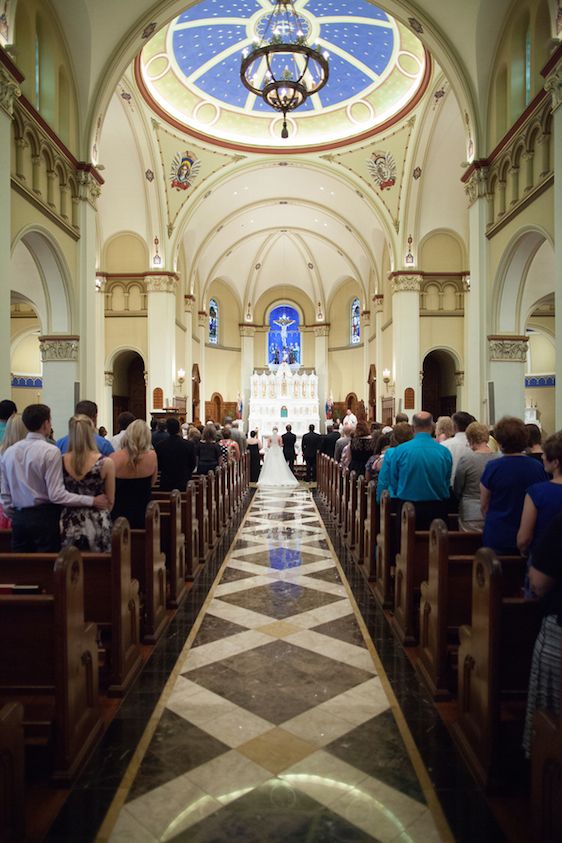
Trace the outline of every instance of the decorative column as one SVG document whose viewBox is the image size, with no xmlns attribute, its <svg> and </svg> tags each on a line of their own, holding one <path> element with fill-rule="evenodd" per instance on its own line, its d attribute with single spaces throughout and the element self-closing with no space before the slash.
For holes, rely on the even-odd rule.
<svg viewBox="0 0 562 843">
<path fill-rule="evenodd" d="M 465 188 L 469 201 L 469 260 L 470 276 L 464 284 L 464 370 L 465 374 L 464 405 L 457 408 L 472 413 L 478 420 L 486 421 L 489 411 L 485 409 L 487 372 L 486 345 L 485 338 L 489 330 L 489 302 L 490 292 L 488 288 L 488 242 L 486 235 L 489 202 L 487 189 L 488 167 L 474 165 L 473 169 L 465 178 Z"/>
<path fill-rule="evenodd" d="M 79 254 L 78 277 L 78 315 L 81 351 L 79 365 L 80 398 L 99 402 L 103 396 L 103 373 L 105 357 L 105 333 L 101 331 L 97 316 L 99 308 L 103 306 L 103 296 L 97 297 L 96 263 L 97 259 L 97 200 L 101 192 L 102 179 L 92 165 L 83 164 L 78 172 L 79 180 L 79 192 L 78 225 L 80 233 L 78 244 Z"/>
<path fill-rule="evenodd" d="M 96 277 L 95 315 L 97 342 L 101 359 L 96 362 L 95 371 L 96 385 L 95 389 L 96 401 L 98 405 L 98 425 L 104 425 L 111 433 L 113 422 L 113 404 L 111 390 L 108 398 L 105 381 L 104 365 L 106 356 L 105 349 L 105 321 L 106 279 L 102 277 Z"/>
<path fill-rule="evenodd" d="M 104 379 L 103 400 L 104 416 L 101 415 L 101 409 L 99 412 L 99 418 L 102 418 L 105 425 L 110 435 L 114 435 L 119 431 L 113 430 L 113 387 L 114 375 L 112 371 L 104 371 Z"/>
<path fill-rule="evenodd" d="M 421 409 L 421 388 L 419 374 L 421 368 L 420 359 L 420 325 L 419 304 L 422 275 L 402 272 L 391 273 L 393 332 L 393 362 L 396 404 L 395 409 L 397 413 L 404 411 L 404 394 L 407 387 L 414 390 L 414 408 L 407 411 L 410 416 Z"/>
<path fill-rule="evenodd" d="M 329 380 L 328 363 L 328 340 L 330 328 L 330 324 L 323 324 L 314 327 L 315 345 L 315 368 L 318 379 L 318 392 L 320 411 L 320 433 L 325 433 L 325 404 L 328 397 L 328 384 Z"/>
<path fill-rule="evenodd" d="M 184 389 L 186 397 L 186 421 L 193 421 L 192 412 L 193 388 L 192 374 L 193 366 L 193 315 L 194 297 L 191 295 L 184 295 L 184 317 L 186 330 L 185 335 L 184 359 L 183 366 L 186 372 Z"/>
<path fill-rule="evenodd" d="M 39 337 L 43 376 L 43 384 L 42 397 L 43 402 L 51 408 L 53 429 L 57 440 L 68 433 L 68 420 L 74 413 L 75 404 L 78 398 L 79 349 L 80 345 L 80 338 L 75 335 L 44 335 Z"/>
<path fill-rule="evenodd" d="M 175 357 L 175 332 L 177 274 L 163 272 L 146 277 L 148 319 L 147 323 L 148 355 L 147 367 L 148 373 L 148 398 L 147 407 L 154 411 L 154 389 L 158 388 L 162 389 L 164 406 L 170 406 L 174 396 L 174 387 L 176 374 Z"/>
<path fill-rule="evenodd" d="M 375 324 L 375 337 L 374 360 L 376 371 L 376 397 L 375 418 L 378 422 L 382 417 L 382 389 L 383 355 L 382 332 L 384 295 L 380 294 L 376 294 L 373 298 L 373 305 Z"/>
<path fill-rule="evenodd" d="M 464 395 L 464 385 L 465 381 L 464 376 L 465 375 L 464 370 L 459 370 L 454 373 L 456 388 L 457 386 L 457 407 L 461 408 L 465 406 Z"/>
<path fill-rule="evenodd" d="M 370 355 L 370 311 L 366 310 L 361 313 L 361 332 L 363 343 L 363 389 L 362 398 L 364 402 L 366 412 L 368 417 L 369 407 L 369 390 L 368 381 L 370 362 L 371 362 Z"/>
<path fill-rule="evenodd" d="M 208 327 L 208 315 L 206 311 L 198 311 L 198 318 L 199 342 L 199 372 L 200 376 L 199 393 L 200 406 L 199 409 L 199 416 L 202 422 L 206 424 L 206 383 L 205 370 L 206 346 Z"/>
<path fill-rule="evenodd" d="M 254 369 L 254 347 L 255 327 L 245 324 L 240 324 L 241 350 L 241 374 L 240 393 L 242 397 L 243 405 L 243 423 L 245 428 L 248 417 L 250 396 L 251 394 L 251 379 Z"/>
<path fill-rule="evenodd" d="M 558 62 L 546 79 L 545 88 L 551 93 L 553 114 L 552 127 L 552 134 L 554 161 L 554 221 L 555 241 L 554 245 L 555 255 L 554 266 L 555 280 L 555 335 L 556 351 L 555 374 L 556 378 L 555 399 L 555 419 L 556 429 L 560 429 L 562 425 L 562 59 L 560 46 L 552 58 Z"/>
<path fill-rule="evenodd" d="M 526 356 L 528 345 L 528 337 L 517 335 L 488 335 L 488 345 L 490 378 L 494 385 L 494 408 L 493 419 L 491 412 L 489 420 L 491 424 L 506 414 L 521 418 L 524 417 L 525 404 L 524 393 Z"/>
<path fill-rule="evenodd" d="M 11 341 L 10 316 L 11 290 L 10 286 L 11 268 L 11 193 L 10 182 L 11 160 L 11 128 L 13 113 L 14 100 L 22 94 L 18 86 L 24 78 L 12 63 L 5 51 L 0 49 L 0 218 L 1 222 L 0 227 L 0 394 L 3 398 L 11 395 Z"/>
</svg>

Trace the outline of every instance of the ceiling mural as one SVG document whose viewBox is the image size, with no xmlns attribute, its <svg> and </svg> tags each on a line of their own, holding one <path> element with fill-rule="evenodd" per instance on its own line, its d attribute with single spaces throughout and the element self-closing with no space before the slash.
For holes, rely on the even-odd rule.
<svg viewBox="0 0 562 843">
<path fill-rule="evenodd" d="M 357 176 L 366 184 L 376 192 L 381 202 L 389 213 L 395 230 L 399 231 L 401 193 L 404 179 L 407 155 L 412 131 L 415 123 L 415 117 L 411 117 L 405 125 L 395 131 L 379 137 L 374 141 L 344 153 L 332 153 L 323 157 L 331 162 L 340 165 Z"/>
<path fill-rule="evenodd" d="M 279 122 L 283 118 L 242 85 L 239 74 L 242 51 L 259 36 L 272 7 L 271 0 L 204 0 L 191 7 L 150 38 L 136 63 L 137 80 L 141 91 L 153 109 L 180 129 L 185 128 L 206 137 L 235 145 L 266 148 L 279 146 Z M 310 43 L 329 54 L 330 78 L 324 89 L 307 100 L 301 109 L 290 114 L 288 147 L 312 147 L 325 144 L 328 137 L 333 145 L 375 130 L 387 128 L 389 123 L 400 118 L 419 96 L 427 84 L 430 60 L 418 38 L 406 27 L 366 0 L 294 0 L 300 23 Z"/>
<path fill-rule="evenodd" d="M 210 176 L 227 166 L 241 160 L 243 156 L 236 154 L 225 154 L 191 142 L 186 147 L 186 140 L 165 128 L 157 121 L 153 119 L 153 127 L 156 134 L 166 198 L 167 221 L 168 235 L 173 232 L 178 216 L 186 202 Z"/>
</svg>

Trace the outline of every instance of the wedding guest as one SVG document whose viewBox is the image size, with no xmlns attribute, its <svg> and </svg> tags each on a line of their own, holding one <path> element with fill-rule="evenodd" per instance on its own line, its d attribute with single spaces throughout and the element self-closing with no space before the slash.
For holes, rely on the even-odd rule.
<svg viewBox="0 0 562 843">
<path fill-rule="evenodd" d="M 524 453 L 528 438 L 523 420 L 514 417 L 504 416 L 497 424 L 494 431 L 494 437 L 500 446 L 503 456 L 487 463 L 480 481 L 480 498 L 482 515 L 485 519 L 483 534 L 483 545 L 494 549 L 498 555 L 518 555 L 517 538 L 526 490 L 531 485 L 548 479 L 543 467 Z"/>
<path fill-rule="evenodd" d="M 520 525 L 517 535 L 517 546 L 523 555 L 529 553 L 532 559 L 534 548 L 552 519 L 558 514 L 562 512 L 562 430 L 547 439 L 545 443 L 543 456 L 544 468 L 548 474 L 552 475 L 552 479 L 533 484 L 527 488 Z"/>
<path fill-rule="evenodd" d="M 262 444 L 257 434 L 256 430 L 251 430 L 247 442 L 247 448 L 250 455 L 250 482 L 255 483 L 258 481 L 261 468 L 261 456 Z"/>
<path fill-rule="evenodd" d="M 216 439 L 216 431 L 214 423 L 210 422 L 205 427 L 201 435 L 201 439 L 198 450 L 198 458 L 197 473 L 200 475 L 205 475 L 216 468 L 222 461 L 222 451 Z"/>
<path fill-rule="evenodd" d="M 97 448 L 102 455 L 109 456 L 114 450 L 110 442 L 96 432 L 97 424 L 98 407 L 95 402 L 87 400 L 80 400 L 75 407 L 75 415 L 84 415 L 91 419 L 95 430 L 95 439 Z M 69 437 L 68 434 L 57 440 L 56 444 L 62 454 L 67 453 Z"/>
<path fill-rule="evenodd" d="M 365 467 L 369 458 L 373 455 L 375 446 L 375 441 L 371 435 L 369 425 L 361 418 L 357 423 L 355 430 L 350 441 L 350 454 L 349 471 L 355 471 L 358 476 L 363 476 L 365 473 Z"/>
<path fill-rule="evenodd" d="M 0 448 L 0 467 L 3 455 L 9 447 L 19 441 L 23 440 L 26 436 L 28 431 L 23 422 L 21 414 L 15 413 L 8 418 L 3 439 Z M 12 524 L 11 519 L 4 512 L 3 507 L 0 502 L 0 529 L 10 529 Z"/>
<path fill-rule="evenodd" d="M 93 495 L 74 495 L 65 489 L 63 481 L 62 458 L 59 448 L 47 441 L 51 428 L 51 412 L 48 406 L 41 404 L 33 404 L 25 408 L 22 414 L 22 420 L 28 432 L 26 438 L 9 447 L 3 455 L 1 466 L 1 498 L 5 513 L 12 518 L 12 550 L 17 553 L 34 552 L 58 552 L 61 542 L 59 522 L 61 506 L 94 506 L 99 509 L 108 509 L 109 502 L 105 494 Z"/>
<path fill-rule="evenodd" d="M 542 438 L 542 434 L 540 428 L 535 424 L 529 423 L 525 425 L 528 436 L 528 443 L 526 451 L 527 455 L 530 456 L 540 462 L 542 462 L 543 457 Z"/>
<path fill-rule="evenodd" d="M 99 510 L 88 507 L 63 507 L 61 517 L 62 547 L 73 545 L 82 551 L 99 552 L 111 552 L 111 518 L 109 510 L 113 506 L 115 495 L 115 466 L 111 459 L 101 455 L 96 446 L 95 437 L 95 430 L 91 419 L 83 415 L 75 415 L 70 420 L 68 450 L 63 456 L 63 479 L 66 490 L 75 494 L 94 496 L 104 494 L 109 502 L 109 509 Z"/>
<path fill-rule="evenodd" d="M 159 443 L 156 447 L 156 451 L 160 473 L 160 488 L 165 491 L 176 489 L 184 492 L 188 482 L 191 478 L 197 462 L 195 445 L 190 441 L 184 440 L 181 435 L 179 421 L 173 417 L 166 421 L 166 428 L 169 435 L 167 439 Z"/>
<path fill-rule="evenodd" d="M 489 435 L 487 426 L 474 421 L 465 429 L 469 448 L 460 458 L 457 467 L 454 483 L 454 492 L 459 502 L 459 530 L 464 531 L 483 531 L 484 521 L 480 507 L 480 478 L 488 462 L 499 456 L 490 449 L 488 443 Z"/>
<path fill-rule="evenodd" d="M 451 487 L 453 484 L 458 462 L 461 456 L 466 453 L 469 448 L 466 435 L 466 429 L 475 419 L 473 415 L 463 411 L 453 413 L 452 419 L 454 431 L 454 435 L 442 441 L 441 444 L 449 450 L 452 456 L 452 460 Z"/>
<path fill-rule="evenodd" d="M 122 442 L 127 428 L 135 419 L 135 417 L 130 411 L 124 411 L 118 415 L 117 421 L 118 433 L 111 438 L 111 443 L 115 451 L 120 450 L 122 446 Z"/>
<path fill-rule="evenodd" d="M 452 419 L 450 416 L 438 416 L 435 427 L 435 437 L 437 442 L 441 443 L 453 437 L 454 433 L 454 427 Z"/>
<path fill-rule="evenodd" d="M 17 413 L 17 408 L 15 403 L 8 399 L 0 401 L 0 443 L 4 442 L 3 441 L 8 421 L 13 415 Z"/>
<path fill-rule="evenodd" d="M 146 508 L 152 497 L 152 486 L 156 483 L 158 469 L 156 453 L 151 446 L 151 438 L 149 426 L 143 420 L 137 419 L 129 425 L 122 443 L 122 449 L 110 455 L 115 465 L 116 486 L 115 491 L 115 502 L 112 514 L 114 520 L 120 516 L 126 517 L 132 529 L 144 529 Z"/>
</svg>

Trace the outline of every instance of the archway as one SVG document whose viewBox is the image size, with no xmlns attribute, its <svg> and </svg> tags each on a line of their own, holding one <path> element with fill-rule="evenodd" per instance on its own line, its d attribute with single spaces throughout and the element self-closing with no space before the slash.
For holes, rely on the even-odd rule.
<svg viewBox="0 0 562 843">
<path fill-rule="evenodd" d="M 430 352 L 423 360 L 422 404 L 423 410 L 431 413 L 435 419 L 443 415 L 452 415 L 457 410 L 457 387 L 455 377 L 456 365 L 455 360 L 451 353 L 443 349 L 437 349 Z"/>
<path fill-rule="evenodd" d="M 121 412 L 129 411 L 137 418 L 146 419 L 146 399 L 145 366 L 144 360 L 138 352 L 131 350 L 126 350 L 119 353 L 114 360 L 113 367 L 112 410 L 114 431 L 117 432 L 117 418 Z"/>
<path fill-rule="evenodd" d="M 201 379 L 198 364 L 193 364 L 192 369 L 192 414 L 193 424 L 198 425 L 202 423 L 199 416 L 200 410 L 200 387 Z"/>
<path fill-rule="evenodd" d="M 224 402 L 221 394 L 216 392 L 211 397 L 209 404 L 210 413 L 209 418 L 212 418 L 215 422 L 220 424 L 223 422 L 224 408 Z"/>
</svg>

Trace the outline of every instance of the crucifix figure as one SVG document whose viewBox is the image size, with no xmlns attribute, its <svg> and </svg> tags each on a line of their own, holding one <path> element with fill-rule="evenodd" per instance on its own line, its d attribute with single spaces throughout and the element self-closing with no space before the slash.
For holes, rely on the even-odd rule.
<svg viewBox="0 0 562 843">
<path fill-rule="evenodd" d="M 295 320 L 291 319 L 284 313 L 279 319 L 275 320 L 273 324 L 277 325 L 280 330 L 283 347 L 286 347 L 288 331 L 289 326 L 295 324 Z"/>
</svg>

